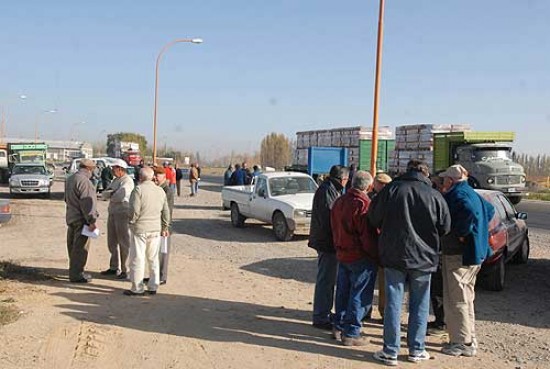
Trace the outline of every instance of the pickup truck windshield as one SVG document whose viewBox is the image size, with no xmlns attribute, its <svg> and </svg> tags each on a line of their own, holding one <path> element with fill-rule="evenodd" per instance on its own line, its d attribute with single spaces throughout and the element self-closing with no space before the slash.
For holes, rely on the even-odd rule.
<svg viewBox="0 0 550 369">
<path fill-rule="evenodd" d="M 281 177 L 279 178 L 273 178 L 269 179 L 269 185 L 271 192 L 271 196 L 273 197 L 292 194 L 303 193 L 313 193 L 316 191 L 317 187 L 315 183 L 311 178 L 307 177 Z"/>
<path fill-rule="evenodd" d="M 511 160 L 510 148 L 506 147 L 501 148 L 479 149 L 474 150 L 473 155 L 475 161 L 488 161 L 498 159 Z"/>
<path fill-rule="evenodd" d="M 12 174 L 17 175 L 15 174 L 45 175 L 46 171 L 44 167 L 42 166 L 15 166 L 13 169 Z"/>
</svg>

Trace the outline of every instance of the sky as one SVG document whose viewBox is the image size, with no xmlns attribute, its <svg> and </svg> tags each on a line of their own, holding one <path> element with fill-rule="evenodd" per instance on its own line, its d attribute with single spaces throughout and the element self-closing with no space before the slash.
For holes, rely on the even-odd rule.
<svg viewBox="0 0 550 369">
<path fill-rule="evenodd" d="M 242 152 L 257 150 L 263 137 L 271 132 L 284 133 L 294 140 L 296 131 L 372 124 L 373 96 L 378 10 L 378 0 L 231 0 L 162 0 L 101 0 L 89 1 L 59 0 L 5 0 L 0 7 L 0 103 L 7 117 L 7 136 L 34 138 L 35 127 L 43 139 L 105 140 L 106 134 L 124 131 L 138 132 L 152 141 L 155 63 L 159 50 L 173 39 L 201 37 L 204 44 L 176 43 L 164 55 L 159 65 L 158 143 L 210 158 L 233 151 Z M 395 126 L 417 123 L 470 123 L 475 131 L 509 130 L 516 131 L 516 151 L 534 154 L 549 153 L 550 108 L 550 2 L 546 0 L 492 0 L 406 1 L 386 0 L 380 110 L 380 125 Z"/>
</svg>

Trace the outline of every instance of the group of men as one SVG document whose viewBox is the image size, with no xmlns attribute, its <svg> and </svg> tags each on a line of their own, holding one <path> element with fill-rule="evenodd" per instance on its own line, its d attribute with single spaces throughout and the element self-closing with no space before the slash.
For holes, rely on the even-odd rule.
<svg viewBox="0 0 550 369">
<path fill-rule="evenodd" d="M 237 163 L 234 168 L 230 164 L 224 173 L 224 186 L 239 185 L 249 185 L 252 183 L 252 179 L 262 173 L 258 165 L 253 166 L 251 171 L 246 161 L 241 164 Z"/>
<path fill-rule="evenodd" d="M 130 296 L 155 295 L 159 285 L 166 283 L 167 278 L 170 241 L 169 237 L 174 201 L 174 188 L 167 179 L 166 167 L 144 167 L 140 169 L 138 186 L 134 186 L 134 181 L 127 173 L 127 163 L 118 159 L 112 166 L 113 180 L 103 194 L 104 198 L 109 200 L 107 230 L 109 251 L 111 255 L 109 267 L 100 274 L 123 280 L 129 279 L 132 287 L 123 293 Z M 96 223 L 99 216 L 97 209 L 97 195 L 90 179 L 96 166 L 91 159 L 83 159 L 80 163 L 79 171 L 67 179 L 65 191 L 67 232 L 67 244 L 69 259 L 69 280 L 74 283 L 86 283 L 91 281 L 91 276 L 84 272 L 89 250 L 90 238 L 83 233 L 84 228 L 92 232 L 96 229 Z M 146 264 L 149 275 L 145 278 Z"/>
<path fill-rule="evenodd" d="M 396 366 L 401 342 L 401 313 L 405 289 L 409 291 L 409 312 L 407 329 L 408 361 L 419 362 L 430 359 L 430 354 L 424 349 L 429 313 L 431 275 L 437 272 L 441 257 L 445 319 L 449 342 L 442 348 L 443 353 L 454 356 L 475 356 L 477 348 L 475 333 L 474 292 L 476 277 L 484 260 L 492 254 L 489 244 L 489 223 L 494 214 L 494 208 L 471 188 L 467 181 L 468 173 L 461 165 L 453 165 L 439 175 L 444 181 L 440 190 L 433 189 L 428 167 L 423 161 L 411 160 L 406 173 L 392 180 L 386 174 L 379 174 L 374 178 L 366 171 L 350 171 L 345 167 L 333 166 L 328 176 L 320 186 L 314 196 L 309 244 L 318 254 L 318 267 L 313 306 L 313 327 L 332 330 L 334 338 L 349 346 L 363 346 L 369 342 L 361 333 L 362 321 L 371 318 L 375 281 L 379 278 L 379 308 L 383 321 L 383 349 L 374 353 L 374 358 L 390 366 Z"/>
</svg>

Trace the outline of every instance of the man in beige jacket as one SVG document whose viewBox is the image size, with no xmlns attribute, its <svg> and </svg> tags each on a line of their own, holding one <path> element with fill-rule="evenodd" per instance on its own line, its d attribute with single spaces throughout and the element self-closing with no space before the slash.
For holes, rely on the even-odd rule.
<svg viewBox="0 0 550 369">
<path fill-rule="evenodd" d="M 161 236 L 169 237 L 170 213 L 165 192 L 153 182 L 154 173 L 152 168 L 146 167 L 140 170 L 140 183 L 131 194 L 129 208 L 131 242 L 129 258 L 131 289 L 123 292 L 127 296 L 142 296 L 146 293 L 150 295 L 155 295 L 160 282 L 159 261 L 159 255 Z M 148 288 L 145 292 L 143 280 L 146 262 L 149 270 Z"/>
<path fill-rule="evenodd" d="M 107 238 L 108 248 L 111 255 L 109 269 L 102 271 L 101 275 L 109 275 L 116 276 L 117 279 L 127 279 L 127 264 L 130 246 L 130 241 L 128 217 L 128 213 L 130 196 L 134 188 L 134 181 L 127 173 L 128 164 L 122 159 L 117 159 L 112 166 L 112 171 L 115 178 L 108 187 L 102 194 L 104 199 L 110 199 L 108 211 L 108 227 Z"/>
</svg>

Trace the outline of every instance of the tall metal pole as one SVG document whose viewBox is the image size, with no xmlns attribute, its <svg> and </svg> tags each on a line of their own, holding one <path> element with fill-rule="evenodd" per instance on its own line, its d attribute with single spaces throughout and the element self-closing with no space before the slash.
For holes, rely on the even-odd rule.
<svg viewBox="0 0 550 369">
<path fill-rule="evenodd" d="M 158 96 L 158 92 L 159 70 L 159 66 L 162 56 L 168 48 L 177 43 L 192 43 L 199 44 L 203 42 L 202 39 L 195 38 L 193 39 L 178 39 L 171 42 L 165 45 L 160 51 L 156 60 L 155 75 L 155 84 L 154 107 L 154 112 L 153 135 L 153 164 L 155 164 L 157 156 L 157 118 Z"/>
<path fill-rule="evenodd" d="M 372 142 L 371 161 L 371 172 L 374 177 L 376 174 L 376 163 L 378 152 L 378 129 L 379 107 L 380 84 L 382 61 L 383 33 L 383 20 L 384 16 L 385 0 L 380 0 L 380 4 L 378 26 L 378 34 L 377 47 L 375 80 L 374 97 Z"/>
</svg>

